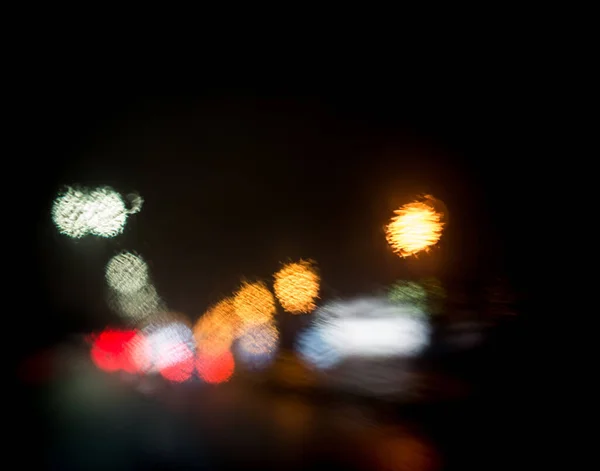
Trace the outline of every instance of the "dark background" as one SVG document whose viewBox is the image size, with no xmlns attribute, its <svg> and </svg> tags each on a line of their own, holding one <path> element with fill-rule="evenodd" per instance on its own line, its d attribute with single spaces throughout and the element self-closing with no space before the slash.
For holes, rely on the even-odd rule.
<svg viewBox="0 0 600 471">
<path fill-rule="evenodd" d="M 539 115 L 529 97 L 530 85 L 518 71 L 449 62 L 406 79 L 375 70 L 365 79 L 353 69 L 332 75 L 322 71 L 294 71 L 290 80 L 277 76 L 265 81 L 242 75 L 243 87 L 208 79 L 191 86 L 141 87 L 134 79 L 126 83 L 117 72 L 106 81 L 76 75 L 58 85 L 41 85 L 23 100 L 23 157 L 8 177 L 27 236 L 12 232 L 17 245 L 10 255 L 17 287 L 12 293 L 18 339 L 18 356 L 54 346 L 72 334 L 87 333 L 119 322 L 104 301 L 103 266 L 119 250 L 134 250 L 148 259 L 155 284 L 171 308 L 195 320 L 207 306 L 234 291 L 242 278 L 268 280 L 283 261 L 306 257 L 318 261 L 323 282 L 322 299 L 371 294 L 397 279 L 437 275 L 453 295 L 476 305 L 487 285 L 500 277 L 518 296 L 523 320 L 535 315 L 530 298 L 539 269 L 532 252 L 535 244 L 537 180 L 541 155 Z M 137 190 L 146 200 L 141 212 L 129 217 L 124 235 L 108 240 L 89 238 L 77 241 L 58 235 L 50 219 L 51 203 L 62 184 L 110 185 L 124 194 Z M 394 209 L 421 193 L 430 193 L 445 203 L 450 220 L 439 245 L 429 253 L 404 261 L 390 252 L 382 230 Z M 503 398 L 504 409 L 491 407 L 490 427 L 517 402 Z M 524 349 L 515 347 L 511 358 L 497 354 L 494 365 L 515 365 Z M 504 373 L 492 386 L 515 384 L 523 371 Z M 507 418 L 492 436 L 500 442 L 506 433 L 516 434 Z M 42 426 L 30 443 L 47 443 L 50 435 Z"/>
<path fill-rule="evenodd" d="M 349 83 L 334 87 L 197 87 L 196 93 L 183 95 L 136 94 L 125 88 L 42 95 L 31 111 L 31 155 L 27 197 L 36 208 L 37 224 L 31 278 L 43 338 L 98 327 L 114 319 L 102 303 L 102 267 L 116 250 L 135 250 L 149 260 L 156 285 L 173 309 L 197 317 L 206 306 L 234 290 L 241 278 L 268 279 L 282 261 L 304 257 L 319 262 L 326 296 L 366 294 L 398 278 L 437 275 L 448 285 L 474 292 L 500 277 L 526 298 L 531 266 L 528 253 L 532 244 L 533 212 L 523 202 L 537 155 L 531 147 L 532 129 L 525 123 L 527 102 L 519 102 L 517 91 L 499 83 L 451 78 L 429 83 Z M 77 183 L 87 185 L 109 184 L 125 195 L 136 190 L 146 199 L 142 212 L 129 218 L 125 234 L 113 240 L 70 240 L 57 234 L 49 218 L 50 205 L 61 185 Z M 445 203 L 450 220 L 439 247 L 417 259 L 400 260 L 388 250 L 382 230 L 393 210 L 421 193 L 430 193 Z M 48 317 L 48 309 L 72 313 Z M 84 316 L 76 313 L 85 306 L 92 312 Z"/>
</svg>

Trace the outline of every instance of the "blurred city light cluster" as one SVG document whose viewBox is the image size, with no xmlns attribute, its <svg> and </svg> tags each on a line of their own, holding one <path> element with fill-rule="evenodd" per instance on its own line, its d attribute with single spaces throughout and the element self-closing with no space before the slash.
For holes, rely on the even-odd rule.
<svg viewBox="0 0 600 471">
<path fill-rule="evenodd" d="M 237 365 L 251 372 L 266 369 L 276 364 L 280 341 L 276 318 L 278 312 L 283 311 L 292 315 L 310 315 L 310 325 L 297 336 L 294 348 L 295 358 L 310 371 L 328 371 L 357 360 L 371 362 L 370 370 L 375 372 L 377 362 L 401 358 L 410 358 L 423 352 L 429 344 L 430 330 L 428 316 L 439 311 L 446 294 L 436 278 L 417 281 L 399 280 L 388 289 L 387 296 L 360 297 L 326 302 L 319 306 L 321 282 L 316 262 L 302 259 L 285 263 L 274 273 L 271 287 L 263 281 L 242 281 L 236 291 L 212 304 L 194 323 L 185 315 L 171 312 L 153 284 L 148 264 L 140 254 L 122 250 L 109 260 L 105 268 L 109 305 L 130 328 L 126 329 L 107 329 L 92 337 L 91 358 L 98 368 L 108 372 L 123 371 L 130 374 L 159 375 L 169 381 L 183 382 L 195 377 L 207 383 L 217 384 L 230 380 Z M 129 210 L 120 194 L 108 187 L 92 189 L 69 187 L 55 199 L 51 214 L 60 233 L 77 239 L 89 234 L 111 238 L 123 232 L 128 215 L 140 210 L 143 200 L 137 195 L 129 195 Z M 399 208 L 387 228 L 386 237 L 393 250 L 402 256 L 413 255 L 439 242 L 444 224 L 444 211 L 432 196 L 427 196 Z M 355 368 L 356 380 L 368 382 L 369 374 Z"/>
</svg>

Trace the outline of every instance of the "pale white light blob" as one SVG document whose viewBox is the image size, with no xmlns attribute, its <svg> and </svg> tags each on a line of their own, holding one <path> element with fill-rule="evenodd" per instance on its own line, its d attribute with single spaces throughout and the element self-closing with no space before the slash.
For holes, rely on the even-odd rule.
<svg viewBox="0 0 600 471">
<path fill-rule="evenodd" d="M 361 298 L 354 300 L 328 303 L 314 313 L 316 321 L 313 327 L 318 333 L 312 333 L 311 344 L 318 342 L 323 344 L 319 351 L 335 352 L 334 356 L 345 357 L 355 356 L 374 357 L 385 357 L 411 355 L 421 352 L 429 343 L 429 326 L 425 318 L 414 315 L 414 307 L 407 308 L 400 305 L 395 305 L 383 298 Z M 313 344 L 312 350 L 316 350 Z"/>
<path fill-rule="evenodd" d="M 113 309 L 126 318 L 130 320 L 139 321 L 149 316 L 165 310 L 166 307 L 163 301 L 159 296 L 154 286 L 149 283 L 137 291 L 125 293 L 115 293 L 110 301 Z"/>
<path fill-rule="evenodd" d="M 322 330 L 323 341 L 343 356 L 354 356 L 383 357 L 407 355 L 418 353 L 428 344 L 428 328 L 420 321 L 413 317 L 391 317 L 389 318 L 341 319 L 326 326 Z"/>
<path fill-rule="evenodd" d="M 52 209 L 52 219 L 61 233 L 74 238 L 80 238 L 88 234 L 104 237 L 113 237 L 123 232 L 128 213 L 124 200 L 119 193 L 108 187 L 101 187 L 91 190 L 68 187 L 65 192 L 55 199 Z M 137 207 L 141 207 L 141 202 Z"/>
<path fill-rule="evenodd" d="M 149 280 L 148 267 L 145 261 L 140 257 L 128 252 L 124 252 L 113 257 L 107 265 L 105 274 L 108 285 L 117 292 L 124 294 L 130 294 L 142 289 L 148 284 Z"/>
<path fill-rule="evenodd" d="M 144 354 L 149 356 L 148 361 L 152 366 L 152 371 L 158 371 L 181 363 L 192 358 L 195 351 L 195 342 L 192 331 L 188 326 L 180 322 L 173 322 L 148 328 L 143 331 L 146 339 L 146 345 Z"/>
</svg>

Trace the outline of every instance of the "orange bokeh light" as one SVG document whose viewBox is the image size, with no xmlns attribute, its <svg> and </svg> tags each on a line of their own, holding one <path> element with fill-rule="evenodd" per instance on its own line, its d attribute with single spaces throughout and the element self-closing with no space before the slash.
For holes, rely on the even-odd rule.
<svg viewBox="0 0 600 471">
<path fill-rule="evenodd" d="M 276 310 L 274 297 L 264 283 L 260 282 L 255 283 L 244 283 L 240 289 L 236 294 L 234 300 L 234 307 L 236 313 L 244 327 L 263 324 L 272 320 Z"/>
<path fill-rule="evenodd" d="M 320 281 L 319 277 L 311 262 L 302 260 L 298 262 L 287 264 L 275 274 L 274 290 L 278 300 L 284 309 L 289 312 L 295 314 L 308 313 L 316 308 L 314 301 L 318 296 Z"/>
<path fill-rule="evenodd" d="M 204 354 L 215 356 L 230 349 L 232 343 L 236 335 L 240 320 L 236 313 L 233 298 L 226 298 L 209 309 L 195 324 L 193 331 L 197 346 L 198 351 Z"/>
<path fill-rule="evenodd" d="M 413 255 L 434 245 L 440 240 L 444 224 L 442 221 L 444 216 L 443 213 L 437 211 L 434 207 L 434 198 L 427 196 L 424 201 L 409 203 L 394 211 L 395 215 L 386 228 L 386 237 L 389 244 L 396 253 L 403 257 Z"/>
</svg>

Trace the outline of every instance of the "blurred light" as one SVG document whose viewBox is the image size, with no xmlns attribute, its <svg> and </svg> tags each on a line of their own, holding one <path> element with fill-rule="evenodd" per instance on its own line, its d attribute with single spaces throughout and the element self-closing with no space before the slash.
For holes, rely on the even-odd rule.
<svg viewBox="0 0 600 471">
<path fill-rule="evenodd" d="M 413 255 L 434 245 L 440 240 L 444 225 L 442 213 L 436 211 L 433 198 L 427 195 L 422 202 L 411 202 L 394 211 L 395 215 L 386 228 L 386 234 L 387 240 L 394 251 L 403 257 Z"/>
<path fill-rule="evenodd" d="M 149 316 L 165 310 L 166 306 L 157 293 L 153 285 L 147 284 L 137 291 L 126 293 L 113 292 L 109 302 L 112 308 L 128 320 L 139 321 Z"/>
<path fill-rule="evenodd" d="M 421 322 L 414 318 L 408 317 L 391 317 L 385 318 L 342 319 L 327 326 L 323 333 L 324 341 L 345 356 L 391 356 L 411 354 L 421 351 L 428 342 L 428 328 Z"/>
<path fill-rule="evenodd" d="M 89 234 L 105 237 L 113 237 L 123 232 L 128 213 L 123 200 L 119 193 L 108 187 L 100 187 L 92 190 L 86 189 L 76 189 L 68 186 L 66 190 L 55 199 L 52 210 L 52 219 L 61 233 L 74 238 L 79 238 Z"/>
<path fill-rule="evenodd" d="M 390 287 L 388 297 L 392 303 L 404 305 L 406 308 L 415 307 L 414 313 L 424 313 L 427 308 L 427 292 L 424 287 L 418 283 L 410 281 L 399 280 Z"/>
<path fill-rule="evenodd" d="M 137 331 L 129 330 L 124 331 L 108 329 L 100 333 L 94 340 L 91 349 L 91 357 L 96 366 L 102 370 L 109 372 L 123 370 L 132 373 L 136 371 L 136 366 L 131 355 L 131 351 L 129 345 L 132 340 L 137 335 Z"/>
<path fill-rule="evenodd" d="M 433 446 L 420 437 L 405 432 L 401 432 L 390 436 L 385 436 L 377 440 L 373 449 L 376 469 L 380 469 L 404 471 L 434 471 L 440 468 L 440 462 L 439 457 Z"/>
<path fill-rule="evenodd" d="M 136 372 L 145 373 L 151 369 L 152 365 L 152 351 L 147 337 L 141 333 L 137 333 L 135 337 L 128 343 L 128 349 L 132 364 L 134 367 Z"/>
<path fill-rule="evenodd" d="M 158 372 L 166 379 L 179 382 L 187 380 L 191 376 L 194 366 L 194 359 L 195 343 L 191 329 L 185 323 L 173 321 L 150 325 L 144 329 L 145 341 L 135 346 L 133 357 L 137 365 L 147 365 L 147 372 Z"/>
<path fill-rule="evenodd" d="M 180 359 L 176 363 L 162 367 L 159 371 L 162 376 L 169 381 L 178 382 L 183 382 L 191 378 L 194 368 L 195 359 L 193 354 L 186 345 L 182 344 L 178 347 L 179 352 L 177 354 Z"/>
<path fill-rule="evenodd" d="M 226 351 L 218 355 L 214 355 L 198 354 L 196 361 L 196 368 L 199 375 L 205 382 L 213 384 L 223 383 L 229 380 L 233 373 L 235 364 L 233 356 L 230 351 Z"/>
<path fill-rule="evenodd" d="M 198 350 L 205 354 L 215 356 L 230 349 L 232 343 L 237 333 L 239 318 L 236 314 L 234 304 L 233 298 L 226 298 L 209 309 L 204 315 L 199 318 L 194 327 L 194 336 L 196 340 Z"/>
<path fill-rule="evenodd" d="M 235 310 L 243 325 L 242 327 L 257 325 L 269 322 L 273 318 L 276 308 L 273 296 L 264 283 L 260 282 L 254 283 L 244 283 L 241 288 L 236 294 L 234 298 L 234 304 Z"/>
<path fill-rule="evenodd" d="M 106 266 L 106 279 L 109 286 L 119 293 L 128 294 L 135 292 L 145 287 L 149 280 L 148 267 L 145 261 L 140 257 L 128 252 L 124 252 L 113 257 Z"/>
<path fill-rule="evenodd" d="M 129 199 L 131 207 L 128 211 L 128 214 L 134 214 L 140 212 L 144 202 L 144 200 L 139 194 L 135 193 L 132 193 L 127 195 L 127 199 Z"/>
<path fill-rule="evenodd" d="M 239 358 L 245 366 L 257 369 L 263 368 L 271 364 L 274 359 L 277 352 L 278 338 L 278 332 L 275 326 L 270 323 L 267 323 L 249 328 L 238 340 L 236 346 L 236 352 Z"/>
<path fill-rule="evenodd" d="M 315 309 L 316 306 L 314 302 L 318 296 L 320 280 L 311 262 L 302 260 L 298 262 L 286 264 L 282 269 L 275 274 L 274 290 L 277 298 L 284 309 L 289 312 L 295 314 L 308 313 Z"/>
<path fill-rule="evenodd" d="M 439 314 L 443 311 L 446 297 L 446 291 L 440 280 L 434 277 L 423 278 L 420 282 L 421 286 L 427 291 L 427 309 L 429 313 L 434 315 Z"/>
<path fill-rule="evenodd" d="M 331 345 L 325 341 L 321 330 L 317 327 L 313 326 L 299 335 L 295 350 L 303 361 L 309 365 L 320 370 L 330 368 L 336 365 L 341 359 L 340 352 Z"/>
<path fill-rule="evenodd" d="M 407 309 L 400 305 L 394 305 L 385 299 L 375 298 L 361 298 L 354 300 L 329 303 L 318 309 L 315 313 L 314 332 L 306 334 L 299 346 L 301 355 L 317 366 L 328 363 L 326 357 L 333 356 L 332 358 L 352 356 L 398 356 L 414 354 L 423 350 L 429 341 L 429 328 L 427 322 L 419 316 L 414 316 L 413 307 Z"/>
</svg>

